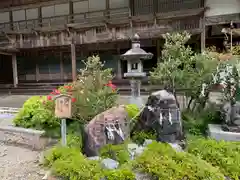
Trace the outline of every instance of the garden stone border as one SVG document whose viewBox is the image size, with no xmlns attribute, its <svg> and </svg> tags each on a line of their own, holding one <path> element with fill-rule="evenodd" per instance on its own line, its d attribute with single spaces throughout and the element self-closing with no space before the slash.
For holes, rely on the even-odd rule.
<svg viewBox="0 0 240 180">
<path fill-rule="evenodd" d="M 51 139 L 44 136 L 45 132 L 46 131 L 41 131 L 30 129 L 23 128 L 11 126 L 0 126 L 0 142 L 2 142 L 8 144 L 24 146 L 33 150 L 42 150 L 46 148 L 52 141 Z"/>
<path fill-rule="evenodd" d="M 33 150 L 43 150 L 48 146 L 55 143 L 56 142 L 52 139 L 45 136 L 45 131 L 42 131 L 31 129 L 16 127 L 12 125 L 4 125 L 0 126 L 0 142 L 7 144 L 21 146 L 23 146 L 27 148 L 31 148 Z M 20 108 L 4 107 L 0 107 L 0 114 L 10 114 L 15 115 L 19 112 Z"/>
</svg>

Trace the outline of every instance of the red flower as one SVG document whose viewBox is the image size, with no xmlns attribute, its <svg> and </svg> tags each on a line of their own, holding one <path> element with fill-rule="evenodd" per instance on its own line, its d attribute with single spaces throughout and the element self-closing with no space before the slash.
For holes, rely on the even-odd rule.
<svg viewBox="0 0 240 180">
<path fill-rule="evenodd" d="M 76 102 L 76 98 L 72 98 L 72 101 L 73 103 Z"/>
<path fill-rule="evenodd" d="M 72 89 L 72 86 L 65 86 L 63 87 L 69 91 Z"/>
<path fill-rule="evenodd" d="M 61 93 L 59 90 L 55 89 L 51 92 L 51 94 L 56 95 L 62 94 Z"/>
<path fill-rule="evenodd" d="M 47 96 L 47 100 L 51 101 L 52 100 L 52 96 Z"/>
<path fill-rule="evenodd" d="M 111 87 L 114 92 L 116 89 L 116 87 L 113 83 L 112 85 L 112 81 L 109 81 L 108 84 L 104 85 L 110 87 Z"/>
</svg>

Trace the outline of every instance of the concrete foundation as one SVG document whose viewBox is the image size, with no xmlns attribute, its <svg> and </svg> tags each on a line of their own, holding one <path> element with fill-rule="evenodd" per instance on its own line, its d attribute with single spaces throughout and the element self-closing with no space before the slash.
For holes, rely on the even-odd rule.
<svg viewBox="0 0 240 180">
<path fill-rule="evenodd" d="M 240 133 L 232 132 L 227 132 L 222 130 L 221 125 L 215 124 L 209 124 L 208 127 L 208 132 L 210 137 L 217 140 L 234 141 L 240 141 Z"/>
</svg>

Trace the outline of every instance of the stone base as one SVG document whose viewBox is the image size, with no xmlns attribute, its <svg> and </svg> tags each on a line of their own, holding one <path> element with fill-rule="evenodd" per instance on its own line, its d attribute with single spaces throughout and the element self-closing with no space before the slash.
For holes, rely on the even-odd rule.
<svg viewBox="0 0 240 180">
<path fill-rule="evenodd" d="M 132 104 L 134 104 L 138 106 L 138 108 L 142 108 L 144 106 L 143 101 L 141 96 L 137 97 L 132 97 L 131 95 L 129 103 Z"/>
<path fill-rule="evenodd" d="M 208 127 L 208 132 L 210 137 L 217 140 L 234 141 L 240 141 L 240 133 L 235 132 L 231 132 L 223 131 L 222 129 L 222 125 L 213 124 L 209 124 Z"/>
<path fill-rule="evenodd" d="M 24 146 L 30 148 L 34 150 L 42 150 L 51 143 L 51 140 L 48 138 L 44 137 L 45 132 L 31 129 L 27 129 L 18 127 L 10 126 L 0 126 L 0 142 L 7 143 L 5 144 L 10 144 Z"/>
</svg>

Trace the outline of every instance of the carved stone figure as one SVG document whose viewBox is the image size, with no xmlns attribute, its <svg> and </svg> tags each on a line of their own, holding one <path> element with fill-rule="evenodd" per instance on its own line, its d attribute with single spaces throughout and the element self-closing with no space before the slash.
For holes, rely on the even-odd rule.
<svg viewBox="0 0 240 180">
<path fill-rule="evenodd" d="M 175 143 L 176 141 L 181 140 L 183 139 L 183 135 L 181 119 L 180 111 L 177 105 L 176 99 L 175 98 L 173 94 L 165 90 L 161 90 L 156 92 L 155 92 L 150 96 L 149 97 L 147 101 L 146 106 L 142 112 L 141 112 L 139 121 L 138 122 L 133 129 L 134 131 L 143 129 L 147 130 L 153 128 L 157 133 L 158 137 L 158 141 L 171 143 Z"/>
<path fill-rule="evenodd" d="M 227 131 L 236 132 L 240 132 L 240 102 L 236 102 L 233 104 L 232 104 L 229 102 L 223 106 L 223 111 L 224 119 L 226 124 L 224 125 L 223 126 L 223 130 Z"/>
<path fill-rule="evenodd" d="M 109 144 L 119 144 L 123 142 L 129 135 L 129 123 L 130 121 L 128 117 L 128 114 L 123 105 L 115 107 L 114 107 L 100 114 L 93 118 L 85 128 L 84 145 L 84 150 L 86 155 L 89 156 L 98 156 L 99 152 L 99 151 L 104 145 Z"/>
</svg>

